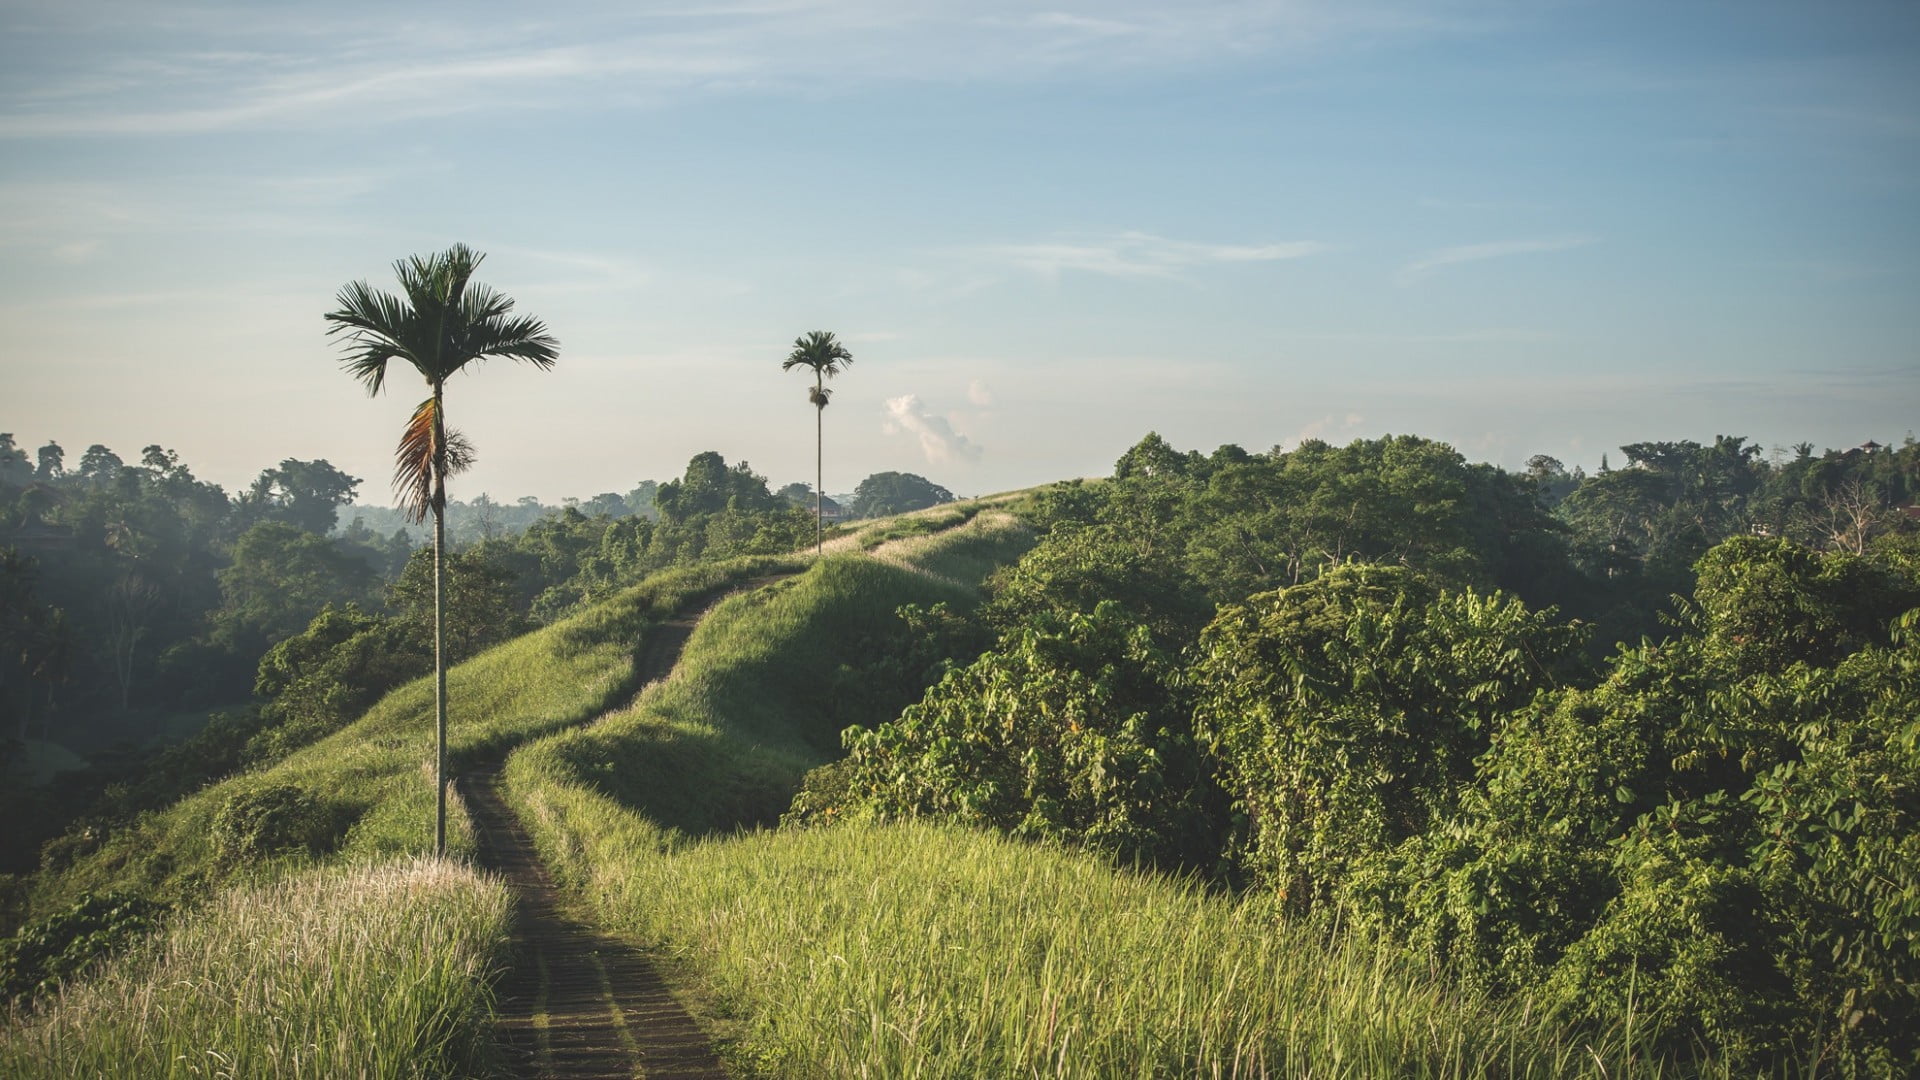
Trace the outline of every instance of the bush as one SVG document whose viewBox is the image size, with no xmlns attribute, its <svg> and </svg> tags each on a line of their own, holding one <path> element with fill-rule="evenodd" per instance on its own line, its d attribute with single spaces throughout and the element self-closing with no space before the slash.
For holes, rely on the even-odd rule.
<svg viewBox="0 0 1920 1080">
<path fill-rule="evenodd" d="M 141 897 L 115 892 L 99 894 L 84 893 L 69 908 L 23 927 L 18 934 L 0 942 L 0 1001 L 22 1000 L 52 988 L 104 956 L 117 951 L 153 930 L 167 911 L 167 906 Z"/>
<path fill-rule="evenodd" d="M 849 754 L 845 768 L 815 775 L 799 805 L 810 814 L 842 813 L 887 818 L 927 816 L 994 828 L 1022 836 L 1082 845 L 1123 861 L 1216 871 L 1226 808 L 1207 764 L 1198 753 L 1173 684 L 1175 666 L 1152 642 L 1151 633 L 1113 602 L 1103 602 L 1090 614 L 1044 615 L 964 669 L 954 670 L 897 719 L 872 730 L 850 728 L 844 735 Z"/>
<path fill-rule="evenodd" d="M 1530 702 L 1537 690 L 1553 686 L 1570 671 L 1581 633 L 1502 594 L 1444 590 L 1429 576 L 1399 567 L 1343 566 L 1312 582 L 1251 597 L 1243 604 L 1225 606 L 1201 637 L 1199 660 L 1190 672 L 1197 695 L 1195 728 L 1222 760 L 1228 784 L 1250 818 L 1250 869 L 1295 910 L 1315 909 L 1335 897 L 1358 859 L 1388 850 L 1450 815 L 1500 716 Z"/>
<path fill-rule="evenodd" d="M 239 791 L 229 796 L 215 813 L 212 822 L 212 839 L 224 859 L 240 860 L 293 852 L 320 853 L 330 849 L 340 833 L 329 806 L 297 785 L 281 784 Z"/>
</svg>

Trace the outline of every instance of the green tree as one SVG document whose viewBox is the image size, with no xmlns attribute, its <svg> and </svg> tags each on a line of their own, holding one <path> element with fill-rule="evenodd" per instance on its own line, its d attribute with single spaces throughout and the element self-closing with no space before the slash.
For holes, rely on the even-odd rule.
<svg viewBox="0 0 1920 1080">
<path fill-rule="evenodd" d="M 339 506 L 350 503 L 361 481 L 344 473 L 323 459 L 309 461 L 287 458 L 276 468 L 263 470 L 242 500 L 244 505 L 268 512 L 272 517 L 313 533 L 327 535 L 335 526 Z"/>
<path fill-rule="evenodd" d="M 369 600 L 374 583 L 371 569 L 335 541 L 280 522 L 269 521 L 250 528 L 235 544 L 231 565 L 218 573 L 225 604 L 214 620 L 226 636 L 247 642 L 242 652 L 255 655 L 270 644 L 300 632 L 323 606 Z"/>
<path fill-rule="evenodd" d="M 889 471 L 870 475 L 857 486 L 851 508 L 855 517 L 876 517 L 908 512 L 954 501 L 954 496 L 949 490 L 916 474 Z"/>
<path fill-rule="evenodd" d="M 50 442 L 37 451 L 38 465 L 35 474 L 35 479 L 45 483 L 60 479 L 64 474 L 64 452 L 57 442 Z"/>
<path fill-rule="evenodd" d="M 823 548 L 823 414 L 832 392 L 824 386 L 824 379 L 836 375 L 852 362 L 852 355 L 830 332 L 813 331 L 796 339 L 792 350 L 782 365 L 783 371 L 799 367 L 811 368 L 816 377 L 815 386 L 809 391 L 809 400 L 816 408 L 816 552 Z"/>
<path fill-rule="evenodd" d="M 405 296 L 393 296 L 358 280 L 341 289 L 338 310 L 326 314 L 330 334 L 345 342 L 347 370 L 377 395 L 383 387 L 390 360 L 405 360 L 424 378 L 432 394 L 415 411 L 396 452 L 396 486 L 416 523 L 433 515 L 435 576 L 436 852 L 445 851 L 446 805 L 446 662 L 443 624 L 446 476 L 471 461 L 471 448 L 444 424 L 444 387 L 450 377 L 487 358 L 504 357 L 549 370 L 558 358 L 558 343 L 537 318 L 512 315 L 513 301 L 471 278 L 484 256 L 458 243 L 444 252 L 397 261 L 393 266 Z"/>
<path fill-rule="evenodd" d="M 1500 715 L 1529 703 L 1536 690 L 1554 686 L 1571 671 L 1580 633 L 1506 595 L 1444 589 L 1434 578 L 1402 567 L 1349 564 L 1308 582 L 1225 606 L 1201 637 L 1198 660 L 1189 674 L 1197 694 L 1195 729 L 1223 759 L 1226 779 L 1249 816 L 1251 866 L 1288 905 L 1304 912 L 1321 906 L 1338 895 L 1355 860 L 1392 847 L 1447 817 Z"/>
<path fill-rule="evenodd" d="M 683 478 L 658 485 L 654 495 L 654 503 L 662 517 L 671 522 L 687 522 L 697 517 L 729 511 L 759 512 L 784 507 L 784 501 L 768 491 L 765 478 L 752 472 L 749 463 L 742 461 L 730 466 L 718 452 L 706 451 L 695 455 L 689 462 Z"/>
<path fill-rule="evenodd" d="M 1019 836 L 1085 846 L 1119 860 L 1212 871 L 1217 866 L 1226 801 L 1196 743 L 1177 688 L 1178 668 L 1153 642 L 1151 632 L 1110 600 L 1085 613 L 1041 614 L 965 668 L 954 670 L 895 720 L 872 729 L 850 727 L 843 736 L 849 752 L 845 763 L 820 778 L 830 790 L 816 790 L 795 806 L 822 816 L 933 817 L 993 828 Z"/>
<path fill-rule="evenodd" d="M 24 485 L 32 480 L 33 470 L 25 451 L 17 446 L 13 434 L 0 432 L 0 484 Z"/>
</svg>

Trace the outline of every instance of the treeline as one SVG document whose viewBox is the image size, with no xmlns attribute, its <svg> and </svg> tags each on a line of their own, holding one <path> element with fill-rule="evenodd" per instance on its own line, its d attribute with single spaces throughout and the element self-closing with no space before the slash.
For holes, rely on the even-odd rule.
<svg viewBox="0 0 1920 1080">
<path fill-rule="evenodd" d="M 1706 1053 L 1733 1069 L 1901 1076 L 1920 1061 L 1920 767 L 1920 530 L 1906 513 L 1920 480 L 1920 445 L 1765 460 L 1741 439 L 1632 445 L 1626 465 L 1584 477 L 1538 457 L 1523 475 L 1468 463 L 1447 446 L 1407 436 L 1268 452 L 1180 453 L 1152 435 L 1121 458 L 1111 479 L 1046 488 L 1028 508 L 1044 539 L 995 581 L 973 625 L 995 644 L 888 725 L 846 731 L 847 759 L 812 774 L 789 817 L 797 823 L 933 815 L 1272 894 L 1294 916 L 1381 937 L 1478 988 L 1527 998 L 1602 1029 L 1629 1023 L 1681 1057 Z"/>
<path fill-rule="evenodd" d="M 446 532 L 451 543 L 465 545 L 512 537 L 542 521 L 572 512 L 587 518 L 619 519 L 636 515 L 657 521 L 662 516 L 655 500 L 661 483 L 645 479 L 624 495 L 607 491 L 587 499 L 566 498 L 558 505 L 543 504 L 534 496 L 524 496 L 511 503 L 500 503 L 484 493 L 469 501 L 449 499 L 446 510 Z M 953 492 L 917 474 L 888 471 L 870 475 L 845 499 L 826 498 L 823 509 L 838 519 L 889 516 L 954 501 Z M 412 521 L 398 508 L 355 504 L 339 512 L 344 525 L 335 527 L 337 534 L 356 542 L 403 533 L 417 546 L 430 540 L 429 527 Z M 780 488 L 776 495 L 795 506 L 811 510 L 815 501 L 811 485 L 795 482 Z"/>
</svg>

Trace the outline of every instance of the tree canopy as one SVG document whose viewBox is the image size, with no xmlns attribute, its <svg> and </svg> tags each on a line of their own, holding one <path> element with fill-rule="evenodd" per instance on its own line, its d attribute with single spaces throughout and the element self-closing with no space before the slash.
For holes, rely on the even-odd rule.
<svg viewBox="0 0 1920 1080">
<path fill-rule="evenodd" d="M 850 508 L 855 517 L 879 517 L 919 510 L 953 501 L 954 497 L 950 491 L 916 474 L 887 471 L 870 475 L 857 486 Z"/>
</svg>

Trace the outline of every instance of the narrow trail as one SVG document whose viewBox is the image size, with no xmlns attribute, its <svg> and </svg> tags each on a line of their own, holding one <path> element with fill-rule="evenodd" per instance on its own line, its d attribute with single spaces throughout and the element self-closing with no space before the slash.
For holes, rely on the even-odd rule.
<svg viewBox="0 0 1920 1080">
<path fill-rule="evenodd" d="M 499 761 L 464 773 L 458 785 L 476 827 L 480 865 L 502 876 L 517 893 L 512 969 L 503 980 L 496 1006 L 496 1040 L 512 1076 L 523 1078 L 624 1078 L 716 1080 L 727 1075 L 711 1041 L 674 995 L 645 954 L 567 915 L 561 903 L 562 897 L 527 834 L 500 794 Z M 650 635 L 635 664 L 642 686 L 668 677 L 691 633 L 710 604 L 665 622 Z M 743 584 L 741 590 L 759 587 L 773 578 Z"/>
</svg>

